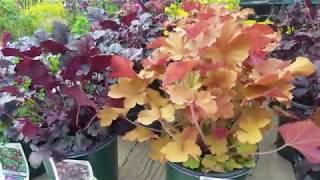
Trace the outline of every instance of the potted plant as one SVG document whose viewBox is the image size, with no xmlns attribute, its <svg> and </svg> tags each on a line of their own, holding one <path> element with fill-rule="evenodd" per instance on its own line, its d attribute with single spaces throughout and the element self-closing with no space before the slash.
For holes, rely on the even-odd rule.
<svg viewBox="0 0 320 180">
<path fill-rule="evenodd" d="M 92 31 L 78 38 L 69 33 L 69 29 L 65 25 L 56 22 L 51 36 L 42 31 L 37 31 L 33 37 L 24 37 L 13 43 L 6 43 L 1 52 L 5 57 L 1 58 L 3 66 L 3 76 L 1 76 L 1 94 L 10 94 L 14 101 L 4 104 L 13 109 L 2 116 L 12 124 L 18 122 L 14 127 L 6 130 L 6 134 L 11 137 L 17 136 L 30 144 L 35 152 L 31 153 L 27 143 L 25 148 L 30 154 L 30 161 L 33 166 L 38 166 L 42 159 L 46 159 L 48 155 L 52 155 L 56 158 L 66 157 L 80 159 L 73 152 L 83 152 L 84 158 L 87 153 L 96 154 L 96 146 L 109 144 L 99 141 L 111 139 L 109 151 L 116 151 L 116 138 L 111 138 L 115 134 L 123 134 L 128 130 L 132 130 L 132 124 L 120 120 L 112 124 L 110 128 L 100 128 L 95 113 L 102 105 L 111 104 L 117 104 L 121 107 L 122 102 L 117 99 L 111 99 L 106 97 L 107 86 L 113 82 L 112 78 L 117 77 L 123 67 L 133 66 L 137 68 L 141 66 L 139 61 L 147 56 L 150 51 L 144 48 L 148 42 L 162 33 L 161 23 L 165 18 L 160 7 L 159 9 L 138 7 L 138 12 L 128 12 L 123 8 L 120 13 L 110 15 L 101 9 L 88 7 L 87 17 L 92 24 Z M 95 159 L 90 161 L 93 165 L 96 176 L 100 179 L 108 177 L 108 179 L 116 178 L 117 166 L 116 152 L 112 152 L 110 157 L 103 158 L 94 154 Z M 37 67 L 44 79 L 38 80 L 39 76 L 33 68 Z M 114 167 L 112 174 L 105 169 L 109 166 Z M 32 131 L 32 137 L 25 133 L 25 128 Z M 35 172 L 31 166 L 33 176 L 38 175 L 44 171 Z M 114 54 L 127 57 L 135 61 L 130 61 Z M 22 67 L 22 76 L 18 71 L 17 67 Z M 26 123 L 19 120 L 28 116 Z M 28 117 L 31 110 L 35 115 Z M 64 92 L 66 88 L 72 90 Z M 135 116 L 133 111 L 130 116 Z M 28 62 L 24 66 L 22 62 Z M 33 84 L 35 80 L 39 84 Z M 49 134 L 55 134 L 52 138 Z M 9 38 L 3 37 L 4 41 Z M 52 118 L 49 124 L 48 119 Z M 57 121 L 53 118 L 61 119 Z"/>
<path fill-rule="evenodd" d="M 298 56 L 302 55 L 309 58 L 316 66 L 316 70 L 313 75 L 305 77 L 300 77 L 294 80 L 295 89 L 293 89 L 293 101 L 292 106 L 287 110 L 291 113 L 280 117 L 280 124 L 284 124 L 288 122 L 293 122 L 298 121 L 301 119 L 311 118 L 317 121 L 319 109 L 319 83 L 319 61 L 320 56 L 316 49 L 319 45 L 319 29 L 316 27 L 319 22 L 318 16 L 315 12 L 319 8 L 311 6 L 310 2 L 306 1 L 303 3 L 297 3 L 286 8 L 283 8 L 275 18 L 275 22 L 282 35 L 279 47 L 277 47 L 273 53 L 273 56 L 283 59 L 295 58 Z M 320 165 L 314 163 L 314 167 L 305 162 L 303 156 L 292 148 L 286 148 L 278 152 L 280 155 L 293 163 L 296 168 L 296 174 L 301 177 L 310 174 L 315 179 L 319 179 L 320 175 L 315 168 Z M 278 141 L 278 146 L 282 146 L 283 142 L 280 135 Z"/>
<path fill-rule="evenodd" d="M 255 166 L 257 155 L 268 154 L 289 146 L 301 145 L 304 137 L 314 143 L 315 137 L 310 136 L 310 129 L 319 133 L 320 129 L 310 121 L 285 125 L 279 129 L 286 142 L 283 146 L 269 152 L 258 152 L 258 144 L 262 139 L 264 132 L 271 128 L 272 118 L 275 112 L 268 106 L 270 102 L 290 103 L 291 98 L 292 80 L 297 76 L 306 76 L 312 74 L 315 68 L 307 58 L 299 57 L 294 62 L 287 62 L 277 59 L 267 58 L 267 54 L 275 47 L 279 35 L 266 25 L 256 24 L 248 26 L 243 24 L 248 14 L 249 10 L 229 12 L 220 6 L 202 4 L 195 1 L 183 1 L 181 6 L 189 15 L 167 24 L 170 28 L 166 36 L 158 38 L 147 46 L 154 50 L 150 56 L 143 61 L 143 69 L 137 73 L 126 73 L 117 78 L 117 82 L 109 87 L 108 97 L 124 99 L 123 109 L 116 106 L 106 106 L 97 114 L 103 124 L 109 124 L 123 118 L 137 127 L 122 137 L 127 140 L 143 142 L 148 141 L 150 145 L 150 157 L 161 162 L 167 162 L 167 180 L 190 180 L 208 177 L 214 178 L 245 179 L 251 168 Z M 142 108 L 134 121 L 126 118 L 128 112 L 137 106 Z M 305 126 L 305 132 L 294 134 L 289 132 Z M 307 156 L 314 161 L 319 161 L 319 157 Z M 305 154 L 309 151 L 299 147 L 299 151 Z M 313 150 L 317 148 L 320 144 L 314 144 Z"/>
</svg>

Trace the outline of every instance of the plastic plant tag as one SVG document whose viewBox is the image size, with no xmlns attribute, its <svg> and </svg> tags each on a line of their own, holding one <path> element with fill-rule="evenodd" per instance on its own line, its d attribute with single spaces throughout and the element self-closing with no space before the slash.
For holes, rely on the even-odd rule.
<svg viewBox="0 0 320 180">
<path fill-rule="evenodd" d="M 231 180 L 233 179 L 223 178 L 216 178 L 210 177 L 200 176 L 200 180 Z"/>
<path fill-rule="evenodd" d="M 88 161 L 78 160 L 69 160 L 71 159 L 64 160 L 60 162 L 56 162 L 51 158 L 45 162 L 44 161 L 44 165 L 46 169 L 47 174 L 49 177 L 49 179 L 56 180 L 95 180 L 95 179 L 91 165 Z"/>
<path fill-rule="evenodd" d="M 0 180 L 9 180 L 7 179 L 14 180 L 28 180 L 29 178 L 29 172 L 28 163 L 25 155 L 21 145 L 20 143 L 6 143 L 8 144 L 0 145 Z"/>
</svg>

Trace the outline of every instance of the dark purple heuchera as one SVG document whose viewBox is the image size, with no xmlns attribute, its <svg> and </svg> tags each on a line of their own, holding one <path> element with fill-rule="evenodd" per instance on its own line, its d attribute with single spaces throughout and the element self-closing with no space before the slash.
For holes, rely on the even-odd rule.
<svg viewBox="0 0 320 180">
<path fill-rule="evenodd" d="M 123 106 L 122 99 L 110 99 L 106 97 L 108 86 L 118 74 L 125 73 L 131 74 L 128 67 L 134 64 L 127 59 L 135 59 L 135 66 L 139 67 L 139 61 L 145 58 L 149 53 L 145 47 L 148 42 L 159 36 L 162 32 L 161 24 L 167 18 L 161 13 L 155 13 L 140 3 L 136 11 L 128 13 L 123 8 L 119 14 L 109 16 L 101 9 L 86 7 L 87 14 L 92 26 L 92 32 L 78 39 L 71 35 L 67 26 L 55 21 L 52 36 L 42 31 L 36 31 L 33 37 L 24 37 L 13 43 L 6 43 L 0 54 L 0 95 L 7 98 L 1 98 L 0 113 L 1 120 L 6 120 L 11 126 L 13 122 L 14 126 L 6 131 L 7 136 L 21 139 L 29 143 L 34 151 L 29 158 L 32 166 L 38 166 L 43 159 L 52 155 L 56 157 L 65 156 L 69 153 L 91 150 L 98 144 L 114 133 L 122 134 L 133 128 L 131 124 L 125 120 L 116 121 L 109 129 L 101 128 L 96 115 L 97 109 L 108 104 Z M 59 59 L 59 69 L 56 73 L 51 69 L 49 59 L 53 57 Z M 129 116 L 135 116 L 134 112 Z M 122 58 L 116 55 L 127 57 Z"/>
<path fill-rule="evenodd" d="M 312 7 L 310 1 L 305 1 L 307 2 L 303 4 L 297 3 L 294 5 L 281 9 L 278 15 L 275 20 L 279 29 L 282 31 L 282 38 L 279 47 L 274 51 L 273 56 L 282 59 L 294 59 L 298 56 L 303 56 L 307 57 L 317 65 L 317 70 L 315 74 L 309 77 L 305 77 L 297 78 L 294 83 L 296 87 L 293 91 L 294 99 L 295 102 L 309 106 L 318 107 L 320 103 L 320 50 L 319 52 L 320 42 L 319 15 L 317 7 Z"/>
<path fill-rule="evenodd" d="M 135 61 L 138 61 L 143 59 L 149 55 L 149 51 L 145 47 L 150 41 L 162 34 L 162 24 L 166 19 L 166 17 L 162 11 L 158 10 L 157 11 L 153 8 L 147 7 L 148 3 L 144 4 L 137 1 L 129 1 L 120 7 L 122 7 L 119 13 L 111 16 L 107 15 L 103 9 L 88 7 L 87 10 L 88 14 L 87 15 L 89 20 L 93 25 L 91 35 L 98 44 L 98 46 L 103 53 L 110 54 L 115 54 L 123 56 Z M 136 8 L 126 9 L 127 4 L 134 4 Z"/>
<path fill-rule="evenodd" d="M 1 70 L 0 77 L 0 94 L 10 94 L 10 99 L 1 99 L 0 105 L 1 115 L 1 120 L 11 121 L 16 124 L 6 132 L 12 138 L 22 138 L 25 142 L 29 142 L 34 151 L 30 157 L 30 161 L 33 166 L 38 166 L 43 158 L 53 155 L 60 155 L 64 156 L 70 153 L 91 150 L 98 144 L 105 140 L 113 133 L 120 133 L 123 131 L 130 130 L 131 124 L 125 121 L 121 124 L 117 123 L 109 128 L 101 128 L 96 117 L 96 113 L 98 109 L 111 103 L 123 104 L 121 99 L 109 99 L 106 97 L 108 86 L 112 78 L 116 78 L 118 73 L 127 72 L 128 64 L 132 64 L 128 59 L 108 54 L 102 54 L 94 38 L 89 35 L 85 36 L 78 40 L 68 40 L 68 44 L 62 44 L 58 37 L 65 33 L 60 33 L 60 35 L 54 33 L 53 37 L 42 41 L 28 49 L 23 50 L 6 46 L 1 51 L 3 55 L 0 59 Z M 56 54 L 60 55 L 60 71 L 56 73 L 52 72 L 48 66 L 47 58 Z M 23 109 L 28 111 L 23 113 Z M 26 83 L 27 79 L 31 82 Z"/>
</svg>

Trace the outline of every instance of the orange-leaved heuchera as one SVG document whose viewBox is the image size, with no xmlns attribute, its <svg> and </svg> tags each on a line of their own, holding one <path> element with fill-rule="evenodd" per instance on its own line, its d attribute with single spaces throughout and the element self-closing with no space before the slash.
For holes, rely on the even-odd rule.
<svg viewBox="0 0 320 180">
<path fill-rule="evenodd" d="M 291 91 L 293 87 L 291 81 L 297 76 L 308 76 L 314 72 L 314 66 L 304 56 L 291 61 L 283 61 L 278 59 L 268 58 L 268 53 L 276 47 L 279 37 L 273 30 L 266 25 L 259 24 L 247 25 L 244 22 L 250 10 L 229 12 L 220 6 L 198 5 L 191 10 L 189 4 L 189 15 L 174 22 L 169 22 L 171 28 L 166 36 L 155 39 L 148 47 L 154 49 L 153 53 L 143 61 L 143 68 L 132 77 L 120 77 L 115 84 L 111 86 L 108 94 L 109 98 L 123 99 L 123 107 L 107 107 L 100 112 L 101 125 L 106 126 L 110 125 L 112 121 L 119 119 L 126 119 L 137 127 L 123 136 L 126 140 L 149 141 L 151 148 L 151 158 L 162 162 L 169 161 L 182 164 L 189 168 L 201 170 L 205 172 L 211 171 L 220 172 L 254 166 L 257 144 L 262 140 L 264 132 L 270 128 L 274 111 L 268 106 L 270 102 L 274 101 L 288 105 L 292 98 Z M 136 119 L 127 119 L 127 112 L 138 106 L 143 108 L 138 114 Z"/>
</svg>

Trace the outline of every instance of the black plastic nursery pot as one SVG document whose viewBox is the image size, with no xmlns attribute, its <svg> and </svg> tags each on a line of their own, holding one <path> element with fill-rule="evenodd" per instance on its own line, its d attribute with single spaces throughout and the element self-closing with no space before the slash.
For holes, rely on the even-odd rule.
<svg viewBox="0 0 320 180">
<path fill-rule="evenodd" d="M 182 165 L 175 163 L 168 162 L 166 165 L 166 180 L 210 180 L 210 178 L 216 180 L 220 180 L 218 179 L 225 180 L 246 180 L 250 173 L 251 169 L 245 168 L 229 172 L 219 173 L 203 173 L 198 171 L 194 171 L 184 167 Z"/>
<path fill-rule="evenodd" d="M 31 179 L 39 176 L 45 173 L 45 169 L 42 163 L 41 166 L 36 169 L 35 169 L 30 165 L 29 161 L 28 161 L 29 171 L 30 174 L 29 175 Z M 21 142 L 22 147 L 27 159 L 28 160 L 31 153 L 32 151 L 29 145 L 29 144 Z"/>
<path fill-rule="evenodd" d="M 84 160 L 89 161 L 92 167 L 94 175 L 98 180 L 118 180 L 118 145 L 117 136 L 111 136 L 105 141 L 98 146 L 97 146 L 96 150 L 92 152 L 78 153 L 68 155 L 68 159 Z"/>
</svg>

